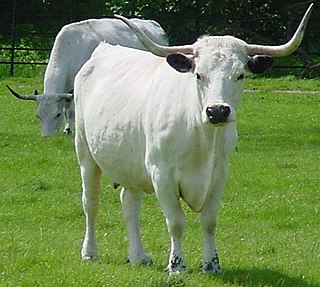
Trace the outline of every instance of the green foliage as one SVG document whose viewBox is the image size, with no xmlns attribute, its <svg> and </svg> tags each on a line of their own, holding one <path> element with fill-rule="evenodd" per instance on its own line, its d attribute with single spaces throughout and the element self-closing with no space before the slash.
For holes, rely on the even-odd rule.
<svg viewBox="0 0 320 287">
<path fill-rule="evenodd" d="M 38 35 L 27 35 L 17 40 L 15 47 L 19 49 L 16 49 L 14 55 L 14 61 L 22 63 L 44 63 L 44 65 L 37 64 L 35 69 L 35 65 L 29 64 L 20 64 L 14 66 L 14 72 L 15 76 L 33 77 L 38 76 L 43 74 L 46 67 L 45 63 L 47 63 L 49 59 L 50 50 L 44 50 L 51 48 L 54 39 L 50 38 L 41 37 Z M 4 50 L 0 49 L 0 57 L 1 61 L 10 62 L 11 58 L 11 50 Z M 0 64 L 0 76 L 8 76 L 10 72 L 10 64 Z M 7 41 L 2 46 L 2 48 L 11 48 L 11 44 Z M 31 50 L 35 48 L 40 50 Z"/>
<path fill-rule="evenodd" d="M 81 204 L 81 184 L 72 136 L 59 135 L 48 138 L 41 138 L 39 123 L 35 116 L 35 102 L 21 101 L 11 96 L 4 85 L 9 84 L 23 93 L 32 93 L 35 87 L 41 86 L 42 78 L 0 78 L 0 93 L 2 101 L 0 108 L 0 191 L 1 195 L 0 208 L 0 286 L 47 287 L 96 286 L 151 286 L 167 287 L 180 286 L 265 287 L 320 287 L 319 251 L 320 247 L 319 204 L 318 200 L 320 165 L 319 114 L 320 100 L 319 95 L 306 93 L 292 94 L 271 92 L 280 89 L 319 90 L 319 80 L 300 80 L 294 77 L 275 79 L 247 79 L 246 89 L 259 88 L 259 92 L 245 94 L 237 116 L 238 120 L 239 141 L 237 150 L 231 159 L 228 185 L 221 202 L 219 213 L 217 233 L 217 244 L 224 273 L 218 277 L 203 275 L 199 268 L 202 250 L 202 236 L 198 216 L 183 204 L 187 217 L 184 246 L 189 272 L 180 276 L 168 277 L 163 270 L 167 262 L 169 247 L 169 239 L 163 216 L 155 196 L 146 194 L 142 209 L 142 233 L 146 249 L 155 261 L 152 267 L 131 266 L 125 263 L 128 245 L 125 228 L 122 218 L 118 190 L 114 190 L 106 177 L 102 187 L 102 202 L 97 223 L 97 234 L 100 253 L 100 261 L 93 263 L 80 262 L 80 247 L 84 231 L 84 220 Z"/>
<path fill-rule="evenodd" d="M 42 65 L 33 65 L 27 64 L 29 65 L 15 65 L 14 68 L 14 75 L 18 77 L 23 77 L 30 78 L 39 77 L 43 78 L 46 66 Z M 8 64 L 4 65 L 0 65 L 0 79 L 3 78 L 1 79 L 8 77 L 10 74 L 10 66 L 11 65 Z M 41 83 L 38 88 L 43 88 L 43 83 Z"/>
<path fill-rule="evenodd" d="M 192 43 L 200 36 L 205 34 L 218 35 L 229 34 L 240 38 L 250 43 L 268 44 L 272 45 L 282 43 L 291 36 L 302 16 L 308 3 L 297 3 L 293 1 L 277 1 L 273 0 L 263 1 L 244 0 L 240 1 L 216 1 L 192 0 L 184 1 L 172 0 L 158 1 L 136 0 L 113 0 L 107 1 L 101 0 L 87 1 L 83 0 L 75 1 L 29 0 L 31 1 L 16 1 L 16 27 L 18 31 L 16 47 L 39 48 L 51 49 L 56 33 L 66 24 L 90 18 L 112 17 L 115 13 L 124 15 L 157 20 L 167 32 L 171 44 L 179 44 Z M 306 60 L 315 65 L 318 61 L 320 43 L 317 36 L 320 28 L 320 22 L 311 20 L 307 29 L 309 39 L 303 41 L 302 46 L 306 52 L 317 56 L 308 55 L 307 59 L 293 58 L 286 64 L 302 66 Z M 4 1 L 3 5 L 4 17 L 0 23 L 0 47 L 10 47 L 12 43 L 11 33 L 12 27 L 11 13 L 13 5 L 13 1 Z M 49 52 L 37 51 L 19 51 L 15 57 L 15 61 L 43 61 L 49 57 Z M 0 50 L 0 61 L 10 61 L 10 52 Z M 276 76 L 283 75 L 289 72 L 298 75 L 302 71 L 297 69 L 293 71 L 286 71 L 274 72 Z M 8 64 L 4 68 L 0 66 L 0 74 L 8 74 Z M 319 70 L 305 74 L 309 77 L 318 76 Z M 320 6 L 315 4 L 313 15 L 318 15 Z M 42 33 L 26 36 L 25 32 Z M 17 68 L 26 72 L 24 68 Z"/>
</svg>

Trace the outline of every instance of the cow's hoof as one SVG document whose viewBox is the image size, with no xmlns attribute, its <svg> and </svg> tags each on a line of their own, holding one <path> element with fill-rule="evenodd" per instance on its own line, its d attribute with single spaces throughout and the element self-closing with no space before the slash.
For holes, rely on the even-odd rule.
<svg viewBox="0 0 320 287">
<path fill-rule="evenodd" d="M 152 259 L 150 257 L 146 257 L 148 258 L 143 258 L 145 259 L 141 260 L 139 264 L 142 265 L 151 266 L 153 263 Z"/>
<path fill-rule="evenodd" d="M 115 182 L 113 184 L 114 189 L 116 189 L 121 185 L 119 183 Z"/>
<path fill-rule="evenodd" d="M 96 261 L 98 260 L 98 256 L 96 255 L 82 255 L 82 260 L 85 261 Z"/>
<path fill-rule="evenodd" d="M 203 268 L 203 273 L 207 274 L 211 274 L 218 275 L 222 274 L 222 271 L 219 266 L 219 268 L 213 268 L 210 266 L 211 267 L 206 266 L 208 267 Z"/>
<path fill-rule="evenodd" d="M 185 273 L 186 273 L 187 269 L 186 270 L 186 266 L 181 266 L 173 268 L 169 266 L 167 268 L 166 266 L 165 272 L 167 272 L 169 276 L 174 276 L 179 275 Z"/>
<path fill-rule="evenodd" d="M 129 263 L 133 265 L 142 265 L 151 266 L 153 263 L 152 259 L 147 255 L 143 256 L 145 257 L 141 257 L 133 259 L 128 258 L 127 261 L 127 263 Z"/>
<path fill-rule="evenodd" d="M 86 248 L 82 249 L 81 253 L 81 257 L 83 261 L 94 261 L 98 260 L 98 251 L 97 253 L 96 249 L 84 249 Z"/>
<path fill-rule="evenodd" d="M 174 255 L 172 259 L 170 261 L 168 265 L 165 270 L 170 276 L 174 275 L 178 275 L 186 272 L 186 266 L 184 262 L 183 258 L 176 255 Z"/>
<path fill-rule="evenodd" d="M 200 267 L 201 267 L 204 273 L 214 274 L 218 275 L 222 273 L 220 266 L 219 259 L 217 252 L 216 251 L 211 259 L 211 260 L 203 262 Z"/>
<path fill-rule="evenodd" d="M 207 262 L 203 264 L 201 264 L 201 266 L 203 273 L 219 275 L 223 272 L 222 271 L 220 267 L 219 263 L 211 261 L 212 262 Z"/>
<path fill-rule="evenodd" d="M 72 132 L 70 128 L 65 128 L 63 132 L 64 134 L 68 135 L 72 134 Z"/>
</svg>

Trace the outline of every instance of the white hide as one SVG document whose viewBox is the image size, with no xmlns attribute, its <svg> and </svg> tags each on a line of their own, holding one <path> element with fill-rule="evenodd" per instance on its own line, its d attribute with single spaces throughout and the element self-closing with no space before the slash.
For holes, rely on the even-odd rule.
<svg viewBox="0 0 320 287">
<path fill-rule="evenodd" d="M 121 199 L 129 238 L 129 259 L 132 264 L 150 264 L 151 260 L 145 252 L 141 242 L 139 217 L 141 193 L 155 191 L 166 219 L 171 239 L 171 250 L 168 267 L 169 273 L 181 272 L 185 265 L 182 250 L 182 237 L 185 218 L 179 203 L 180 197 L 195 211 L 201 213 L 201 224 L 204 235 L 203 271 L 221 273 L 214 238 L 217 212 L 220 196 L 225 187 L 228 167 L 228 158 L 234 149 L 237 142 L 236 121 L 236 110 L 242 95 L 243 85 L 242 77 L 248 58 L 242 41 L 232 37 L 206 37 L 197 41 L 195 52 L 195 73 L 180 73 L 168 65 L 165 59 L 147 52 L 104 44 L 100 44 L 89 61 L 82 68 L 75 79 L 76 131 L 76 147 L 83 183 L 83 201 L 86 218 L 86 233 L 82 248 L 82 258 L 89 259 L 98 257 L 94 229 L 95 217 L 98 211 L 101 171 L 108 175 L 109 179 L 122 185 Z M 215 125 L 211 124 L 204 115 L 206 106 L 222 103 L 231 107 L 231 114 L 226 122 Z"/>
<path fill-rule="evenodd" d="M 140 49 L 145 49 L 131 30 L 122 21 L 115 19 L 91 19 L 64 26 L 58 34 L 54 43 L 44 78 L 44 93 L 37 98 L 37 115 L 41 122 L 41 135 L 46 136 L 53 135 L 57 133 L 61 125 L 63 112 L 65 116 L 66 124 L 64 131 L 66 133 L 71 133 L 72 127 L 74 120 L 74 103 L 61 98 L 58 94 L 69 92 L 73 90 L 74 80 L 75 76 L 85 62 L 90 58 L 91 54 L 101 41 L 116 45 L 120 45 Z M 167 38 L 165 33 L 158 23 L 148 20 L 132 19 L 144 32 L 157 43 L 164 45 L 168 44 Z"/>
</svg>

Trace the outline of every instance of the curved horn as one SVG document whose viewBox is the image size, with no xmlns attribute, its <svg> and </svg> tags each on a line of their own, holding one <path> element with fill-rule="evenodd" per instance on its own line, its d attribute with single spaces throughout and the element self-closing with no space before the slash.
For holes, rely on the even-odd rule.
<svg viewBox="0 0 320 287">
<path fill-rule="evenodd" d="M 121 20 L 125 23 L 131 28 L 138 38 L 149 51 L 156 55 L 161 57 L 165 57 L 171 54 L 179 53 L 188 54 L 193 54 L 193 45 L 175 46 L 170 47 L 164 46 L 159 45 L 152 41 L 137 25 L 128 19 L 122 16 L 118 15 L 113 15 L 117 18 Z"/>
<path fill-rule="evenodd" d="M 21 95 L 16 92 L 11 88 L 9 87 L 11 86 L 7 85 L 6 86 L 13 95 L 19 99 L 26 100 L 36 100 L 37 95 Z"/>
<path fill-rule="evenodd" d="M 275 46 L 258 45 L 248 44 L 246 48 L 249 55 L 253 55 L 262 54 L 269 55 L 275 57 L 280 57 L 287 56 L 293 53 L 299 46 L 303 38 L 306 27 L 313 8 L 313 3 L 312 3 L 307 10 L 302 19 L 298 28 L 293 36 L 286 44 Z"/>
</svg>

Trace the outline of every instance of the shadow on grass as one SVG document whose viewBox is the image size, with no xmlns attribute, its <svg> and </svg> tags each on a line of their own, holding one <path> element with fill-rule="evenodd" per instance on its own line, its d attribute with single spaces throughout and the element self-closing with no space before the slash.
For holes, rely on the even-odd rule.
<svg viewBox="0 0 320 287">
<path fill-rule="evenodd" d="M 208 275 L 202 274 L 200 270 L 190 270 L 184 274 L 164 277 L 156 283 L 153 281 L 149 281 L 150 285 L 146 284 L 145 286 L 160 287 L 187 287 L 191 286 L 189 280 L 194 277 L 187 276 L 191 274 L 202 276 L 208 276 L 213 285 L 209 286 L 226 286 L 225 285 L 244 287 L 320 287 L 320 283 L 316 282 L 308 282 L 302 278 L 296 277 L 291 277 L 279 271 L 268 269 L 235 269 L 225 270 L 224 268 L 222 275 L 218 276 L 213 274 Z M 207 286 L 200 283 L 198 286 Z M 159 271 L 164 271 L 157 268 L 155 268 Z"/>
<path fill-rule="evenodd" d="M 224 270 L 223 274 L 221 278 L 225 283 L 236 284 L 240 286 L 249 287 L 261 286 L 268 287 L 320 287 L 320 284 L 316 283 L 307 283 L 304 279 L 296 277 L 291 277 L 278 271 L 267 269 L 255 269 L 247 270 L 239 269 L 237 270 Z"/>
</svg>

